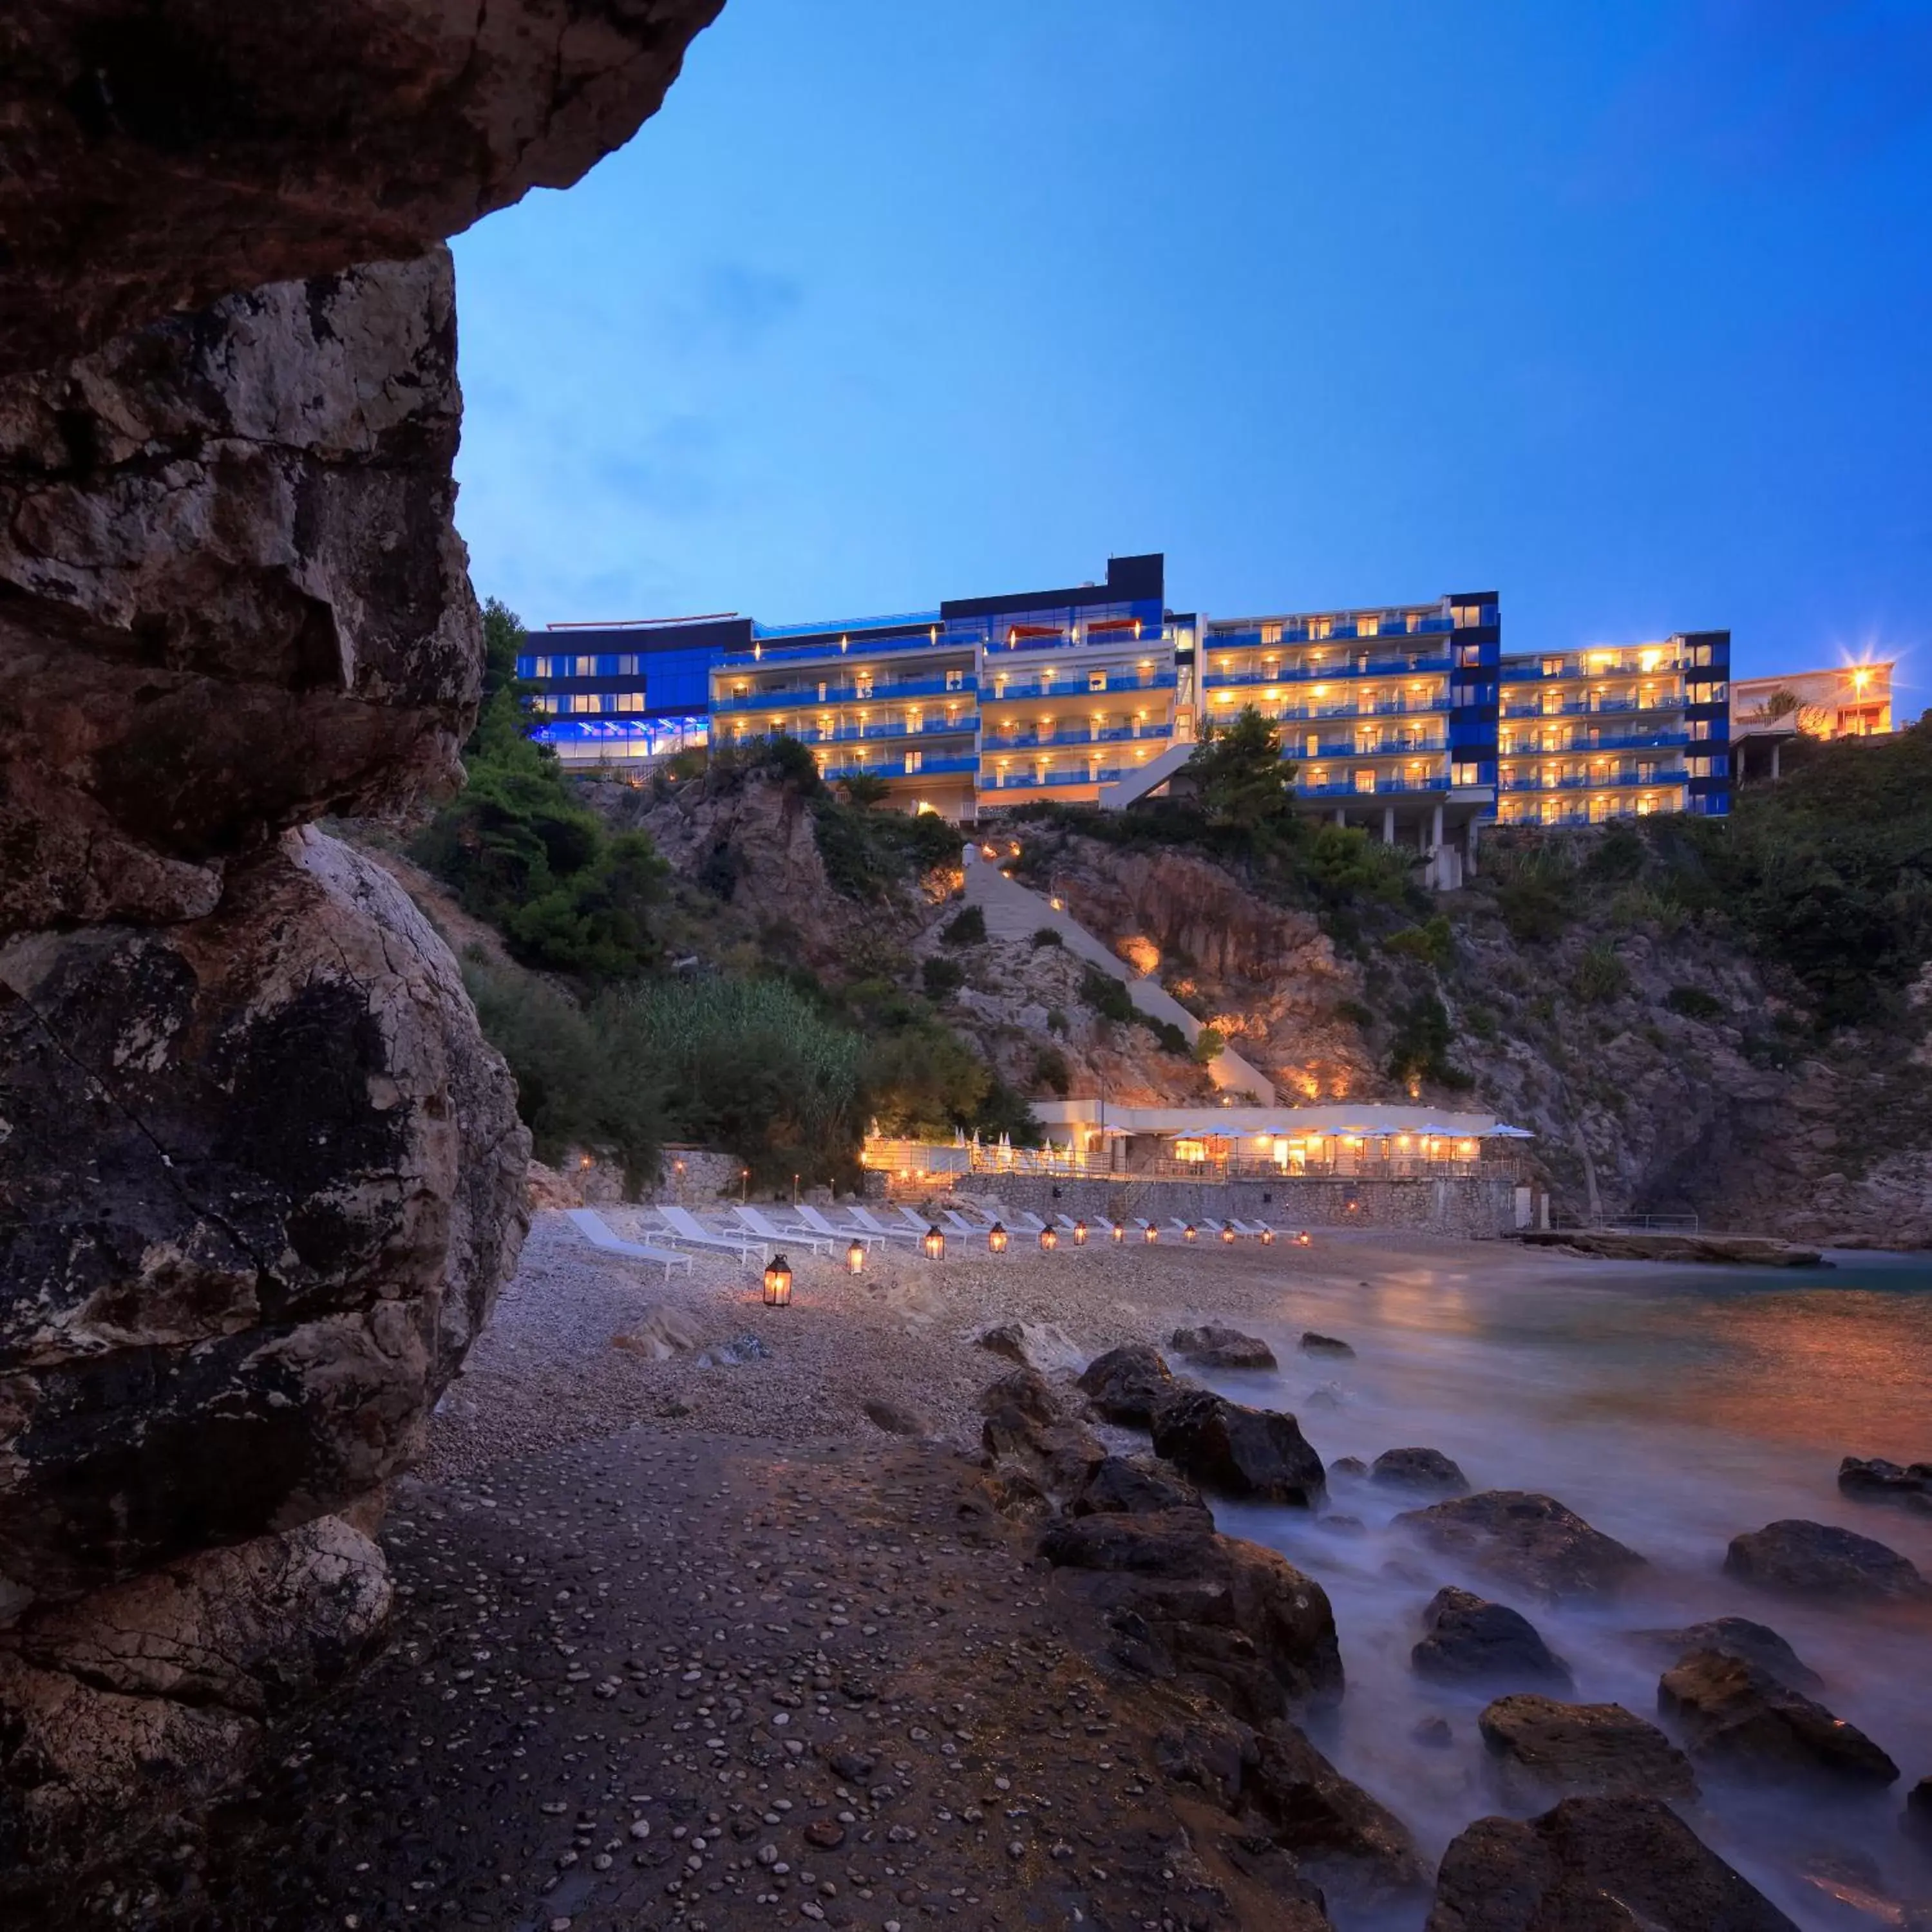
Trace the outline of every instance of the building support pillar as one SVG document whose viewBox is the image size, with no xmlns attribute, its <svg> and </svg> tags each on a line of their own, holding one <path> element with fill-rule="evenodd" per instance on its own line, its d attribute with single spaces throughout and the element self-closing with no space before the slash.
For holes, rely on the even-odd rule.
<svg viewBox="0 0 1932 1932">
<path fill-rule="evenodd" d="M 1444 806 L 1438 802 L 1433 808 L 1432 821 L 1431 842 L 1432 849 L 1438 848 L 1443 844 L 1444 822 Z"/>
<path fill-rule="evenodd" d="M 1472 814 L 1466 826 L 1465 862 L 1466 874 L 1471 878 L 1477 876 L 1477 862 L 1478 836 L 1478 817 Z"/>
<path fill-rule="evenodd" d="M 1335 811 L 1334 822 L 1337 827 L 1346 829 L 1347 824 L 1347 818 L 1346 808 L 1338 806 Z"/>
<path fill-rule="evenodd" d="M 1779 779 L 1780 774 L 1780 763 L 1781 743 L 1774 738 L 1772 746 L 1771 778 L 1774 783 Z"/>
<path fill-rule="evenodd" d="M 1382 827 L 1382 842 L 1387 846 L 1393 846 L 1396 842 L 1395 812 L 1393 806 L 1384 807 Z"/>
</svg>

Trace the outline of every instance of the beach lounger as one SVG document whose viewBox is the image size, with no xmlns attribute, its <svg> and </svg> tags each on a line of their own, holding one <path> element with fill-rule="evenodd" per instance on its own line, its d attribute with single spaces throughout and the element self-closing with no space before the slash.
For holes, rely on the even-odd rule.
<svg viewBox="0 0 1932 1932">
<path fill-rule="evenodd" d="M 969 1238 L 976 1238 L 984 1237 L 993 1224 L 988 1221 L 973 1222 L 957 1210 L 946 1209 L 940 1212 L 940 1220 L 946 1228 Z"/>
<path fill-rule="evenodd" d="M 860 1232 L 869 1234 L 880 1239 L 917 1240 L 923 1238 L 926 1224 L 920 1223 L 916 1232 L 913 1228 L 892 1227 L 881 1222 L 863 1208 L 852 1204 L 846 1210 L 857 1225 Z"/>
<path fill-rule="evenodd" d="M 848 1244 L 855 1238 L 869 1248 L 885 1240 L 887 1237 L 849 1223 L 842 1226 L 830 1221 L 820 1210 L 808 1204 L 799 1203 L 794 1210 L 807 1227 L 840 1244 Z"/>
<path fill-rule="evenodd" d="M 598 1249 L 628 1258 L 662 1263 L 667 1282 L 673 1265 L 682 1266 L 688 1274 L 692 1268 L 692 1256 L 685 1252 L 624 1240 L 617 1236 L 594 1210 L 580 1208 L 566 1210 L 567 1216 L 581 1234 Z"/>
<path fill-rule="evenodd" d="M 897 1210 L 902 1219 L 914 1232 L 922 1236 L 931 1224 L 926 1218 L 917 1214 L 908 1207 L 901 1203 Z"/>
<path fill-rule="evenodd" d="M 676 1243 L 734 1252 L 742 1258 L 756 1252 L 762 1258 L 768 1258 L 769 1244 L 764 1239 L 746 1234 L 714 1232 L 704 1226 L 688 1209 L 661 1204 L 656 1210 L 665 1225 L 668 1238 Z"/>
<path fill-rule="evenodd" d="M 802 1226 L 788 1228 L 775 1223 L 759 1209 L 742 1204 L 734 1210 L 740 1222 L 760 1238 L 774 1244 L 787 1241 L 815 1252 L 831 1252 L 834 1244 L 831 1238 L 812 1232 Z"/>
<path fill-rule="evenodd" d="M 1041 1218 L 1028 1210 L 1022 1210 L 1007 1223 L 1012 1232 L 1036 1236 L 1046 1224 Z"/>
</svg>

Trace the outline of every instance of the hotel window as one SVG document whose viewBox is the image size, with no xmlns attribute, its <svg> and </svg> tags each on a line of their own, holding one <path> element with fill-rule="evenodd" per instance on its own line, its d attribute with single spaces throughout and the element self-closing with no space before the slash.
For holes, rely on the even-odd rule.
<svg viewBox="0 0 1932 1932">
<path fill-rule="evenodd" d="M 579 678 L 590 678 L 597 676 L 597 658 L 593 656 L 579 656 L 569 661 L 573 666 L 570 675 Z"/>
<path fill-rule="evenodd" d="M 945 674 L 945 688 L 949 691 L 956 691 L 962 688 L 964 674 L 962 669 L 956 668 L 947 670 Z"/>
<path fill-rule="evenodd" d="M 616 709 L 619 712 L 640 713 L 644 709 L 644 694 L 641 692 L 627 692 L 617 694 Z"/>
<path fill-rule="evenodd" d="M 1377 778 L 1374 768 L 1358 770 L 1354 774 L 1354 789 L 1358 793 L 1372 794 L 1376 790 Z"/>
<path fill-rule="evenodd" d="M 1088 689 L 1090 692 L 1104 692 L 1107 687 L 1107 674 L 1102 670 L 1089 670 L 1088 679 Z"/>
<path fill-rule="evenodd" d="M 1379 614 L 1358 614 L 1355 620 L 1358 638 L 1373 638 L 1379 634 L 1382 621 Z"/>
<path fill-rule="evenodd" d="M 1264 646 L 1277 644 L 1281 641 L 1282 627 L 1279 622 L 1262 625 L 1260 632 L 1260 641 Z"/>
<path fill-rule="evenodd" d="M 919 750 L 910 750 L 904 754 L 904 770 L 908 774 L 918 772 L 922 768 L 923 753 Z"/>
<path fill-rule="evenodd" d="M 1306 735 L 1305 741 L 1305 754 L 1312 759 L 1320 754 L 1320 740 L 1318 734 L 1310 733 Z"/>
<path fill-rule="evenodd" d="M 1333 634 L 1333 620 L 1325 617 L 1310 619 L 1308 626 L 1308 634 L 1312 639 L 1324 639 L 1330 638 Z"/>
<path fill-rule="evenodd" d="M 1451 772 L 1452 786 L 1460 788 L 1476 786 L 1480 784 L 1480 764 L 1472 762 L 1453 764 Z"/>
<path fill-rule="evenodd" d="M 1712 721 L 1702 719 L 1689 721 L 1688 729 L 1690 739 L 1694 742 L 1708 740 L 1713 733 Z"/>
<path fill-rule="evenodd" d="M 532 700 L 532 709 L 536 714 L 544 716 L 556 716 L 557 700 L 548 696 L 538 696 Z"/>
</svg>

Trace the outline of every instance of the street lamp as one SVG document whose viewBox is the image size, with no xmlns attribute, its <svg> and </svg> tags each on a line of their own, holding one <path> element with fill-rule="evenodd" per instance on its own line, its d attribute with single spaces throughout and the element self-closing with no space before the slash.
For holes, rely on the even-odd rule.
<svg viewBox="0 0 1932 1932">
<path fill-rule="evenodd" d="M 782 1254 L 775 1254 L 765 1268 L 763 1279 L 763 1298 L 765 1306 L 777 1307 L 790 1306 L 792 1299 L 793 1274 L 786 1258 Z"/>
</svg>

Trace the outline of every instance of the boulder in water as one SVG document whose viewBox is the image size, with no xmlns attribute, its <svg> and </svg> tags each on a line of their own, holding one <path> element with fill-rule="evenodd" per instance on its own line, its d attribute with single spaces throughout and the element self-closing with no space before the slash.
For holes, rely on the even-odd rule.
<svg viewBox="0 0 1932 1932">
<path fill-rule="evenodd" d="M 1042 1424 L 1050 1424 L 1067 1420 L 1065 1403 L 1058 1391 L 1035 1369 L 1022 1366 L 995 1379 L 981 1393 L 981 1414 L 988 1416 L 1010 1406 Z"/>
<path fill-rule="evenodd" d="M 1394 1448 L 1377 1456 L 1370 1472 L 1370 1479 L 1378 1484 L 1458 1495 L 1468 1492 L 1471 1486 L 1460 1467 L 1444 1453 L 1428 1447 Z"/>
<path fill-rule="evenodd" d="M 1927 1849 L 1932 1851 L 1932 1775 L 1919 1780 L 1908 1794 L 1900 1820 L 1900 1827 L 1906 1834 Z"/>
<path fill-rule="evenodd" d="M 1171 1346 L 1184 1358 L 1201 1366 L 1231 1370 L 1274 1370 L 1279 1361 L 1270 1346 L 1264 1340 L 1228 1327 L 1209 1323 L 1196 1328 L 1178 1329 L 1171 1337 Z"/>
<path fill-rule="evenodd" d="M 987 1467 L 998 1474 L 1023 1475 L 1060 1508 L 1082 1490 L 1108 1456 L 1107 1449 L 1084 1425 L 1070 1422 L 1042 1423 L 1017 1407 L 998 1408 L 984 1420 L 981 1438 Z"/>
<path fill-rule="evenodd" d="M 1329 1474 L 1357 1478 L 1366 1478 L 1369 1474 L 1369 1466 L 1359 1457 L 1346 1456 L 1336 1459 L 1328 1466 Z"/>
<path fill-rule="evenodd" d="M 1303 1352 L 1340 1358 L 1353 1358 L 1356 1352 L 1351 1345 L 1342 1340 L 1311 1330 L 1303 1332 L 1298 1346 Z"/>
<path fill-rule="evenodd" d="M 1932 1462 L 1917 1462 L 1902 1466 L 1881 1458 L 1862 1459 L 1846 1456 L 1841 1462 L 1838 1479 L 1840 1492 L 1859 1500 L 1895 1502 L 1932 1512 Z"/>
<path fill-rule="evenodd" d="M 1828 1600 L 1868 1603 L 1932 1598 L 1932 1586 L 1910 1561 L 1880 1542 L 1842 1528 L 1801 1520 L 1784 1520 L 1732 1539 L 1724 1563 L 1726 1574 L 1768 1590 Z"/>
<path fill-rule="evenodd" d="M 1895 1762 L 1864 1733 L 1750 1660 L 1713 1651 L 1694 1651 L 1662 1678 L 1659 1688 L 1659 1708 L 1678 1722 L 1693 1757 L 1700 1764 L 1760 1778 L 1824 1777 L 1846 1784 L 1882 1788 L 1895 1782 L 1900 1774 Z"/>
<path fill-rule="evenodd" d="M 1448 1500 L 1400 1515 L 1396 1520 L 1443 1553 L 1459 1556 L 1551 1600 L 1608 1597 L 1646 1563 L 1643 1556 L 1595 1529 L 1558 1500 L 1534 1492 L 1493 1490 Z"/>
<path fill-rule="evenodd" d="M 1176 1395 L 1157 1408 L 1152 1423 L 1155 1451 L 1208 1489 L 1235 1498 L 1313 1508 L 1325 1495 L 1325 1478 L 1320 1458 L 1305 1439 L 1294 1416 L 1236 1404 L 1210 1390 L 1192 1390 Z"/>
<path fill-rule="evenodd" d="M 1095 1359 L 1079 1376 L 1079 1384 L 1095 1409 L 1105 1420 L 1125 1426 L 1148 1427 L 1156 1408 L 1173 1394 L 1177 1384 L 1166 1363 L 1156 1350 L 1146 1345 L 1132 1344 L 1109 1350 Z"/>
<path fill-rule="evenodd" d="M 1670 1807 L 1654 1796 L 1568 1798 L 1542 1816 L 1526 1821 L 1493 1816 L 1477 1820 L 1452 1842 L 1442 1856 L 1426 1932 L 1600 1932 L 1641 1926 L 1648 1932 L 1798 1932 L 1794 1923 L 1700 1841 Z"/>
<path fill-rule="evenodd" d="M 1094 1471 L 1069 1504 L 1069 1513 L 1077 1516 L 1097 1514 L 1149 1514 L 1180 1509 L 1205 1510 L 1199 1491 L 1190 1484 L 1152 1458 L 1109 1456 Z"/>
<path fill-rule="evenodd" d="M 1412 1649 L 1412 1666 L 1419 1675 L 1439 1681 L 1462 1682 L 1505 1678 L 1520 1683 L 1549 1683 L 1568 1688 L 1573 1681 L 1568 1666 L 1550 1649 L 1529 1620 L 1513 1609 L 1452 1586 L 1439 1591 L 1424 1612 L 1426 1634 Z"/>
<path fill-rule="evenodd" d="M 1534 1694 L 1517 1694 L 1497 1699 L 1481 1712 L 1478 1725 L 1507 1790 L 1531 1801 L 1538 1792 L 1602 1796 L 1695 1796 L 1696 1784 L 1689 1761 L 1657 1726 L 1615 1703 L 1573 1705 Z"/>
<path fill-rule="evenodd" d="M 1245 1724 L 1262 1724 L 1286 1714 L 1291 1704 L 1331 1701 L 1341 1693 L 1344 1681 L 1332 1610 L 1321 1586 L 1274 1551 L 1215 1532 L 1203 1511 L 1187 1508 L 1145 1516 L 1103 1513 L 1060 1518 L 1046 1526 L 1040 1552 L 1063 1574 L 1061 1582 L 1095 1604 L 1116 1634 L 1116 1660 L 1139 1674 L 1172 1680 L 1205 1694 Z"/>
<path fill-rule="evenodd" d="M 1283 1722 L 1268 1725 L 1257 1739 L 1257 1762 L 1246 1781 L 1246 1791 L 1270 1824 L 1274 1840 L 1294 1855 L 1299 1867 L 1324 1888 L 1359 1907 L 1384 1906 L 1420 1892 L 1426 1884 L 1426 1873 L 1407 1827 L 1386 1807 L 1338 1771 L 1295 1726 Z"/>
<path fill-rule="evenodd" d="M 1811 1690 L 1822 1687 L 1822 1679 L 1802 1662 L 1787 1642 L 1768 1626 L 1738 1616 L 1724 1616 L 1675 1630 L 1658 1630 L 1636 1633 L 1636 1640 L 1657 1652 L 1679 1661 L 1694 1651 L 1712 1651 L 1756 1664 L 1796 1690 Z"/>
</svg>

